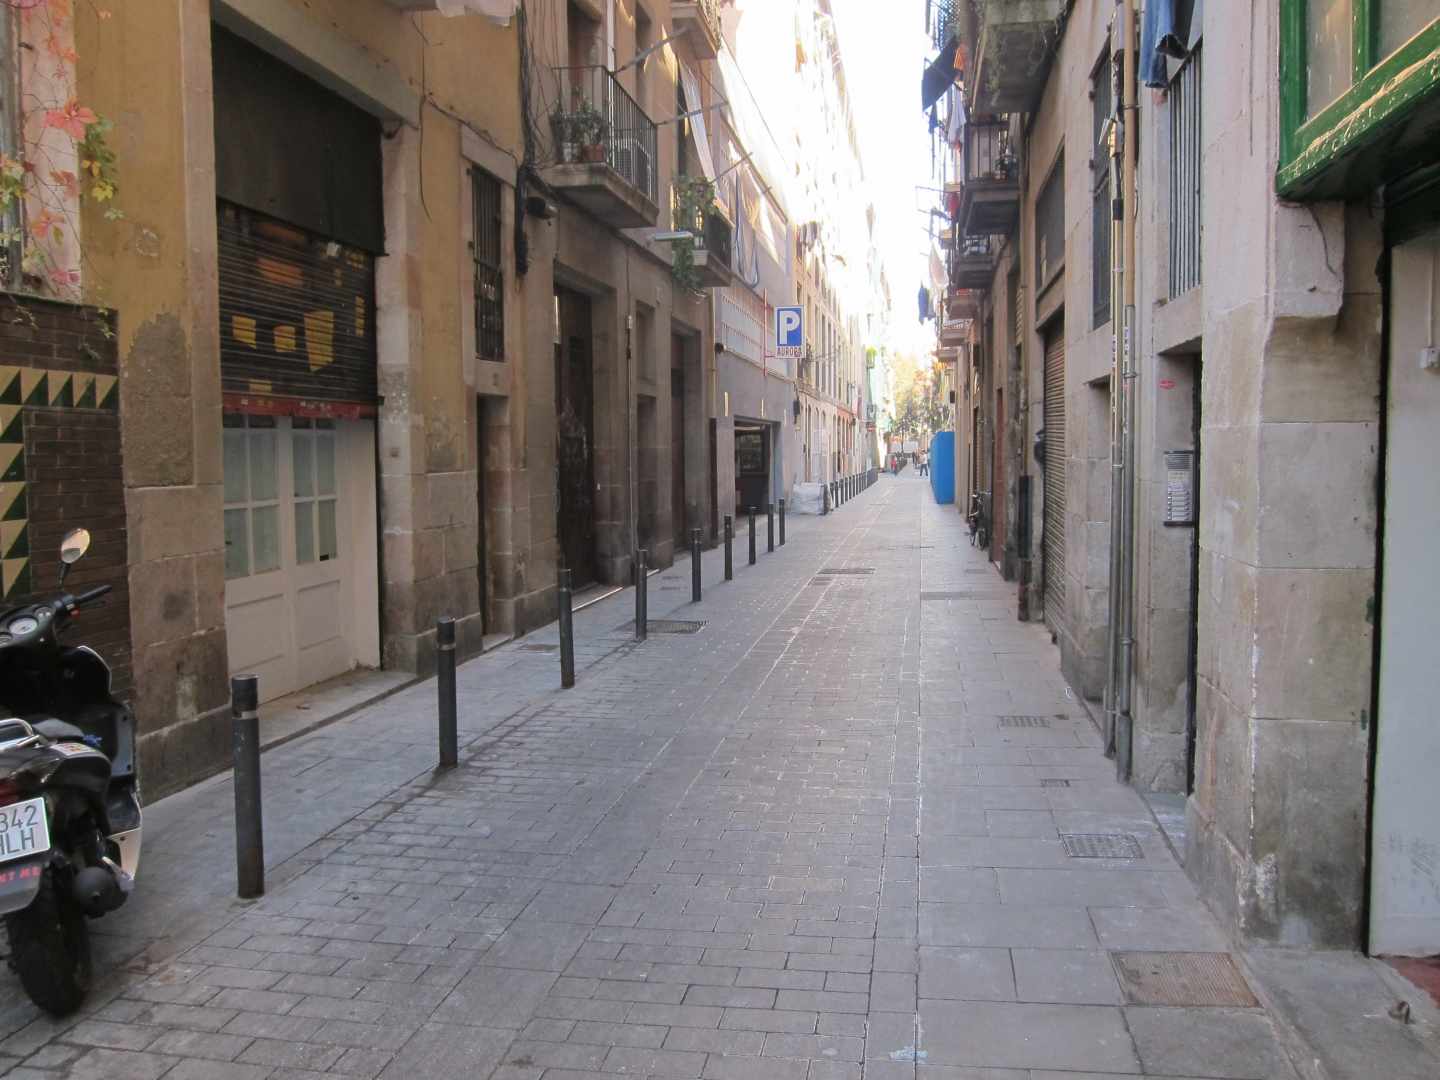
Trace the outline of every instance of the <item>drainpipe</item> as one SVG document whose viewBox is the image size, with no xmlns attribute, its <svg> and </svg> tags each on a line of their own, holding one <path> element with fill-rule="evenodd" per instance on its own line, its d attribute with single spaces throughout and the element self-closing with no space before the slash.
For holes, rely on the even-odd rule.
<svg viewBox="0 0 1440 1080">
<path fill-rule="evenodd" d="M 1107 587 L 1107 671 L 1103 701 L 1105 756 L 1115 758 L 1118 721 L 1118 688 L 1120 680 L 1121 629 L 1121 583 L 1124 572 L 1122 509 L 1126 472 L 1123 414 L 1124 385 L 1123 321 L 1124 264 L 1123 213 L 1117 211 L 1123 189 L 1123 92 L 1116 93 L 1113 62 L 1111 69 L 1112 103 L 1106 144 L 1112 209 L 1110 224 L 1112 331 L 1112 348 L 1110 378 L 1110 516 L 1109 577 Z M 1116 0 L 1111 38 L 1118 46 L 1126 7 L 1122 0 Z"/>
<path fill-rule="evenodd" d="M 1122 431 L 1124 473 L 1120 507 L 1121 547 L 1121 572 L 1117 597 L 1119 602 L 1118 665 L 1115 693 L 1115 732 L 1117 777 L 1127 782 L 1131 775 L 1133 732 L 1132 701 L 1135 647 L 1134 579 L 1135 495 L 1137 476 L 1135 465 L 1138 377 L 1138 364 L 1135 347 L 1136 241 L 1136 141 L 1130 125 L 1138 125 L 1136 31 L 1135 0 L 1122 0 L 1123 82 L 1124 105 L 1119 130 L 1122 141 L 1123 164 L 1122 183 L 1116 203 L 1122 216 L 1123 334 L 1121 353 L 1123 398 Z"/>
</svg>

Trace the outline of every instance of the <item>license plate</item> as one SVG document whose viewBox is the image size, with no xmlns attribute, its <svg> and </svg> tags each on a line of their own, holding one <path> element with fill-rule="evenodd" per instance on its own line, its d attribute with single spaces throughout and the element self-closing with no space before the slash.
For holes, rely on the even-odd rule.
<svg viewBox="0 0 1440 1080">
<path fill-rule="evenodd" d="M 50 846 L 44 798 L 35 798 L 27 801 L 0 807 L 0 863 L 46 851 Z"/>
</svg>

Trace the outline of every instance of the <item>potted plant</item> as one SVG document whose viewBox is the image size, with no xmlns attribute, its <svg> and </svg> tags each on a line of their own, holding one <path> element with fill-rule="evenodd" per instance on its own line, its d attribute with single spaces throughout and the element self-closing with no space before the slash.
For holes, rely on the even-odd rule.
<svg viewBox="0 0 1440 1080">
<path fill-rule="evenodd" d="M 609 120 L 586 100 L 570 118 L 574 131 L 575 141 L 580 147 L 581 160 L 591 163 L 600 163 L 606 159 L 606 150 L 610 139 Z"/>
<path fill-rule="evenodd" d="M 560 149 L 560 160 L 564 163 L 573 163 L 579 160 L 578 141 L 574 113 L 558 112 L 552 116 L 552 126 L 555 142 Z"/>
</svg>

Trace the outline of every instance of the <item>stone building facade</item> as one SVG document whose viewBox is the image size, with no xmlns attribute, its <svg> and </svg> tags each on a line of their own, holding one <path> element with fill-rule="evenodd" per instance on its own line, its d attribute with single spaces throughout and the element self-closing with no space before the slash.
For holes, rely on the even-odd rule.
<svg viewBox="0 0 1440 1080">
<path fill-rule="evenodd" d="M 1440 911 L 1433 867 L 1440 808 L 1423 764 L 1438 753 L 1417 640 L 1435 640 L 1438 577 L 1422 546 L 1440 508 L 1429 460 L 1435 448 L 1436 294 L 1440 23 L 1431 11 L 1381 0 L 1284 0 L 1236 18 L 1224 5 L 1053 0 L 1050 4 L 936 4 L 936 49 L 958 38 L 967 124 L 948 166 L 954 227 L 942 348 L 953 348 L 963 395 L 956 443 L 961 510 L 975 491 L 990 493 L 996 570 L 1017 581 L 1017 614 L 1050 625 L 1073 688 L 1092 705 L 1124 776 L 1142 790 L 1187 796 L 1187 869 L 1235 935 L 1251 943 L 1424 954 L 1440 950 Z M 1127 123 L 1125 57 L 1134 55 L 1135 109 Z M 1354 48 L 1338 46 L 1333 26 L 1360 27 Z M 1136 148 L 1133 185 L 1124 173 L 1126 143 Z"/>
<path fill-rule="evenodd" d="M 116 125 L 112 137 L 127 193 L 119 222 L 87 208 L 87 292 L 114 313 L 129 592 L 129 639 L 146 790 L 155 797 L 214 771 L 228 760 L 228 674 L 256 670 L 267 700 L 357 668 L 430 671 L 438 616 L 456 617 L 462 655 L 551 621 L 561 566 L 582 586 L 629 583 L 636 549 L 667 565 L 691 527 L 710 528 L 716 503 L 712 441 L 714 326 L 708 290 L 728 271 L 728 220 L 707 210 L 692 241 L 716 271 L 701 281 L 677 280 L 672 197 L 673 181 L 695 156 L 691 127 L 676 120 L 686 69 L 704 73 L 721 41 L 714 5 L 622 0 L 532 0 L 490 17 L 445 4 L 370 0 L 176 0 L 75 16 L 80 97 Z"/>
</svg>

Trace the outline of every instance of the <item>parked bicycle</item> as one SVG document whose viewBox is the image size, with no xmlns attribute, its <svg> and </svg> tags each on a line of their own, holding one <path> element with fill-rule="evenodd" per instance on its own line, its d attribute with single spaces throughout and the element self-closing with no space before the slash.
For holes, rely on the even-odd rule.
<svg viewBox="0 0 1440 1080">
<path fill-rule="evenodd" d="M 967 519 L 971 546 L 984 549 L 989 547 L 990 527 L 987 509 L 990 492 L 978 491 L 971 496 Z"/>
</svg>

